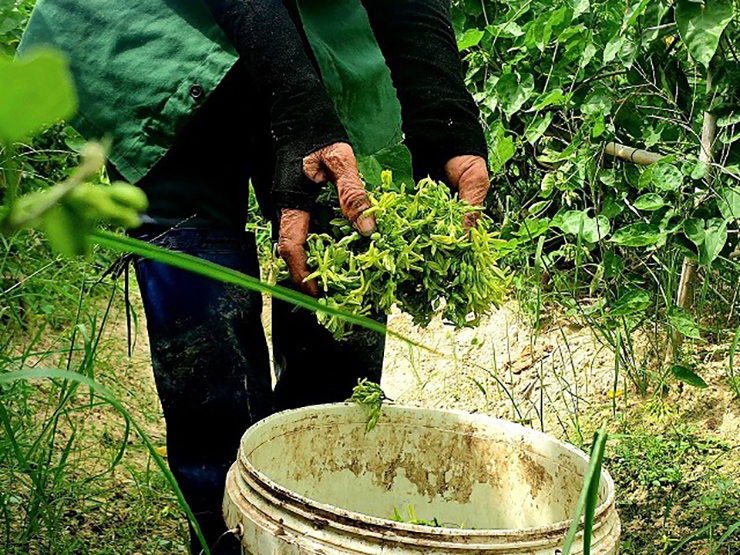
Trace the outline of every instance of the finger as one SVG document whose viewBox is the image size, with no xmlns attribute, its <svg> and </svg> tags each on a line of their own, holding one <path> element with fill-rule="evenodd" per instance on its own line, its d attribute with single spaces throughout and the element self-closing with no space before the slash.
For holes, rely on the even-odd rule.
<svg viewBox="0 0 740 555">
<path fill-rule="evenodd" d="M 490 183 L 486 174 L 476 176 L 469 180 L 461 180 L 459 187 L 459 199 L 466 201 L 473 206 L 483 206 L 486 197 L 489 189 Z"/>
<path fill-rule="evenodd" d="M 459 187 L 459 195 L 460 199 L 466 201 L 472 206 L 483 206 L 489 187 L 488 175 L 483 178 L 479 176 L 474 180 L 468 181 L 462 180 Z M 476 211 L 465 214 L 463 222 L 465 228 L 474 227 L 477 223 L 481 213 Z"/>
<path fill-rule="evenodd" d="M 303 171 L 307 178 L 317 183 L 324 183 L 328 181 L 328 178 L 322 166 L 322 162 L 321 151 L 317 151 L 317 152 L 304 158 L 303 161 Z"/>
<path fill-rule="evenodd" d="M 364 215 L 364 212 L 371 207 L 371 204 L 362 182 L 357 174 L 356 178 L 349 176 L 337 179 L 336 183 L 342 212 L 349 221 L 354 225 L 358 232 L 364 235 L 371 235 L 376 229 L 376 223 L 374 215 Z"/>
<path fill-rule="evenodd" d="M 307 265 L 307 255 L 305 249 L 310 218 L 310 214 L 306 211 L 294 209 L 284 209 L 281 215 L 278 245 L 278 252 L 287 264 L 291 279 L 304 293 L 314 296 L 318 296 L 318 287 L 315 280 L 304 282 L 305 278 L 310 274 Z"/>
<path fill-rule="evenodd" d="M 364 211 L 370 208 L 371 204 L 359 175 L 356 159 L 351 146 L 345 143 L 338 143 L 329 147 L 324 151 L 322 159 L 326 175 L 336 184 L 342 213 L 356 228 L 362 235 L 368 235 L 374 232 L 376 228 L 375 216 L 363 216 Z"/>
<path fill-rule="evenodd" d="M 483 206 L 490 184 L 485 160 L 478 156 L 457 156 L 447 163 L 446 170 L 452 186 L 458 189 L 459 198 L 467 202 L 472 206 Z M 470 212 L 464 218 L 464 227 L 474 227 L 480 215 L 478 212 Z"/>
</svg>

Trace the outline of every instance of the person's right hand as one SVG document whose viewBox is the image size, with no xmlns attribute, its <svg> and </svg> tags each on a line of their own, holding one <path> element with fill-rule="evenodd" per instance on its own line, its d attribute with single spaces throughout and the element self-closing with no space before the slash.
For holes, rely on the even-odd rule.
<svg viewBox="0 0 740 555">
<path fill-rule="evenodd" d="M 352 148 L 349 144 L 339 142 L 318 150 L 303 159 L 303 171 L 307 178 L 317 183 L 333 182 L 337 188 L 341 211 L 361 234 L 369 235 L 376 230 L 375 217 L 362 215 L 371 205 L 359 175 L 356 159 Z M 305 246 L 308 234 L 310 215 L 309 211 L 294 209 L 283 209 L 281 213 L 278 252 L 286 262 L 292 280 L 304 293 L 314 296 L 318 296 L 318 287 L 315 281 L 303 282 L 310 273 L 307 266 L 307 257 Z"/>
</svg>

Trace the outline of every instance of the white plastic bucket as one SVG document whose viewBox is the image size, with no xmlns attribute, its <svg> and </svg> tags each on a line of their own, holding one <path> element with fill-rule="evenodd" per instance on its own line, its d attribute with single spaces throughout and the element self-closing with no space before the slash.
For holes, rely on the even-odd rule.
<svg viewBox="0 0 740 555">
<path fill-rule="evenodd" d="M 588 461 L 586 454 L 543 433 L 502 420 L 459 412 L 386 405 L 375 429 L 366 434 L 367 411 L 355 405 L 336 404 L 310 407 L 276 414 L 251 427 L 242 438 L 238 459 L 228 474 L 224 504 L 225 521 L 232 528 L 239 526 L 246 552 L 253 555 L 336 554 L 503 554 L 554 555 L 559 553 L 581 490 Z M 614 505 L 614 484 L 606 471 L 602 473 L 591 551 L 594 555 L 610 555 L 618 552 L 620 524 Z M 419 519 L 439 522 L 443 527 L 431 527 L 392 521 L 395 508 L 406 517 L 411 506 Z M 572 553 L 582 553 L 580 542 Z"/>
</svg>

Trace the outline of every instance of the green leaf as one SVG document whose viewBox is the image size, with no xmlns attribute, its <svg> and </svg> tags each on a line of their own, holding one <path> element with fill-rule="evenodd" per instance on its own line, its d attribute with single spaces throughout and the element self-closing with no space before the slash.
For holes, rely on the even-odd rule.
<svg viewBox="0 0 740 555">
<path fill-rule="evenodd" d="M 492 146 L 490 153 L 491 171 L 496 174 L 501 171 L 506 163 L 514 156 L 516 149 L 512 137 L 507 135 L 505 129 L 499 125 L 493 137 Z"/>
<path fill-rule="evenodd" d="M 645 11 L 651 0 L 638 0 L 636 3 L 632 4 L 626 12 L 623 21 L 621 30 L 624 31 L 633 28 L 637 20 Z"/>
<path fill-rule="evenodd" d="M 604 114 L 608 114 L 611 110 L 613 104 L 611 99 L 603 89 L 598 89 L 587 96 L 582 105 L 581 106 L 581 112 L 587 115 Z"/>
<path fill-rule="evenodd" d="M 707 164 L 701 161 L 694 162 L 690 162 L 685 164 L 683 170 L 685 175 L 688 175 L 691 179 L 696 180 L 700 180 L 704 178 L 707 174 L 708 168 Z"/>
<path fill-rule="evenodd" d="M 573 11 L 573 19 L 584 13 L 588 12 L 590 9 L 590 4 L 589 0 L 570 0 L 569 2 L 570 6 Z"/>
<path fill-rule="evenodd" d="M 668 318 L 672 326 L 683 335 L 687 337 L 698 339 L 700 338 L 700 331 L 693 318 L 687 311 L 677 306 L 671 306 L 668 313 Z"/>
<path fill-rule="evenodd" d="M 0 143 L 10 144 L 31 136 L 57 121 L 70 117 L 77 108 L 76 98 L 66 59 L 61 54 L 50 51 L 38 51 L 17 61 L 0 58 L 0 136 Z"/>
<path fill-rule="evenodd" d="M 496 84 L 495 89 L 503 110 L 508 118 L 520 110 L 524 104 L 531 96 L 534 90 L 534 81 L 531 74 L 525 74 L 520 77 L 513 73 L 510 73 L 502 75 Z"/>
<path fill-rule="evenodd" d="M 564 100 L 564 96 L 561 89 L 555 89 L 551 91 L 542 94 L 534 100 L 532 107 L 528 111 L 537 111 L 551 105 L 562 105 Z"/>
<path fill-rule="evenodd" d="M 541 218 L 531 217 L 533 218 L 528 218 L 521 223 L 517 231 L 513 231 L 512 234 L 524 240 L 531 240 L 541 235 L 547 231 L 549 227 L 549 220 L 546 218 L 539 219 Z"/>
<path fill-rule="evenodd" d="M 596 46 L 593 43 L 589 42 L 584 47 L 579 65 L 581 68 L 585 68 L 590 62 L 598 51 Z"/>
<path fill-rule="evenodd" d="M 81 217 L 66 205 L 58 205 L 44 214 L 42 223 L 44 232 L 52 247 L 55 251 L 67 256 L 75 256 L 86 255 L 89 251 L 89 246 L 86 237 L 88 226 Z"/>
<path fill-rule="evenodd" d="M 412 173 L 411 156 L 407 147 L 403 144 L 399 144 L 380 151 L 372 155 L 362 156 L 358 157 L 358 167 L 364 179 L 369 183 L 375 186 L 381 186 L 381 173 L 387 170 L 392 172 L 395 181 L 398 183 L 414 184 Z"/>
<path fill-rule="evenodd" d="M 608 195 L 605 200 L 604 200 L 601 213 L 606 217 L 610 219 L 615 217 L 623 212 L 625 208 L 623 202 L 618 201 L 614 196 Z"/>
<path fill-rule="evenodd" d="M 603 54 L 603 60 L 605 64 L 607 64 L 615 59 L 621 50 L 625 40 L 625 38 L 618 35 L 611 38 L 609 42 L 605 46 Z"/>
<path fill-rule="evenodd" d="M 736 125 L 740 123 L 740 112 L 734 112 L 730 114 L 730 115 L 718 118 L 717 121 L 717 127 L 721 128 Z"/>
<path fill-rule="evenodd" d="M 728 222 L 740 219 L 740 188 L 725 187 L 720 190 L 718 203 L 719 209 L 722 215 Z"/>
<path fill-rule="evenodd" d="M 699 253 L 699 263 L 708 267 L 719 255 L 727 240 L 727 223 L 724 219 L 718 218 L 713 218 L 707 221 L 697 218 L 688 218 L 684 223 L 684 232 L 689 239 L 697 246 Z"/>
<path fill-rule="evenodd" d="M 628 247 L 639 247 L 656 245 L 662 238 L 662 233 L 658 226 L 641 222 L 626 226 L 614 232 L 610 241 L 618 245 Z"/>
<path fill-rule="evenodd" d="M 590 555 L 595 514 L 599 501 L 599 494 L 601 479 L 601 471 L 608 434 L 605 425 L 595 435 L 590 454 L 590 461 L 584 479 L 584 483 L 571 524 L 563 544 L 562 555 L 570 555 L 581 523 L 581 516 L 583 516 L 583 555 Z"/>
<path fill-rule="evenodd" d="M 732 144 L 740 139 L 740 130 L 735 130 L 734 133 L 729 130 L 736 128 L 732 128 L 726 128 L 721 131 L 719 135 L 718 140 L 722 143 L 726 145 Z"/>
<path fill-rule="evenodd" d="M 682 365 L 675 364 L 671 366 L 671 372 L 675 378 L 689 385 L 702 389 L 706 389 L 708 385 L 696 372 Z"/>
<path fill-rule="evenodd" d="M 679 33 L 683 41 L 687 46 L 693 58 L 707 69 L 718 47 L 720 39 L 724 30 L 733 18 L 733 8 L 731 0 L 705 0 L 701 2 L 697 2 L 690 0 L 677 0 L 675 10 L 675 18 Z"/>
<path fill-rule="evenodd" d="M 548 112 L 542 117 L 536 117 L 529 125 L 525 131 L 525 137 L 530 144 L 536 143 L 543 135 L 553 120 L 553 112 Z"/>
<path fill-rule="evenodd" d="M 634 203 L 635 208 L 645 211 L 655 211 L 665 206 L 665 201 L 658 193 L 646 193 L 637 198 Z"/>
<path fill-rule="evenodd" d="M 651 303 L 651 296 L 647 291 L 638 288 L 634 288 L 628 290 L 620 296 L 611 308 L 610 313 L 613 316 L 625 316 L 634 314 L 643 311 L 649 307 Z"/>
<path fill-rule="evenodd" d="M 639 180 L 638 189 L 651 188 L 661 191 L 674 191 L 680 189 L 683 183 L 683 173 L 675 166 L 671 164 L 662 162 L 657 162 L 646 169 L 641 175 Z"/>
<path fill-rule="evenodd" d="M 514 37 L 519 37 L 525 34 L 521 28 L 516 22 L 512 21 L 508 21 L 498 25 L 489 26 L 492 30 L 492 34 L 495 36 Z"/>
<path fill-rule="evenodd" d="M 595 243 L 604 238 L 609 234 L 610 230 L 609 220 L 604 216 L 600 215 L 595 218 L 589 217 L 586 211 L 571 210 L 554 219 L 552 225 L 559 228 L 566 233 L 574 235 L 580 235 L 585 240 L 590 243 Z"/>
<path fill-rule="evenodd" d="M 478 45 L 485 34 L 484 31 L 476 29 L 469 29 L 463 33 L 458 40 L 458 47 L 459 51 L 461 51 Z"/>
<path fill-rule="evenodd" d="M 605 277 L 609 279 L 620 276 L 624 268 L 624 263 L 623 259 L 611 251 L 605 251 L 603 262 L 605 273 Z"/>
<path fill-rule="evenodd" d="M 592 134 L 591 132 L 593 138 L 597 138 L 602 135 L 606 128 L 606 124 L 604 114 L 598 114 L 594 122 L 594 125 L 592 129 Z"/>
</svg>

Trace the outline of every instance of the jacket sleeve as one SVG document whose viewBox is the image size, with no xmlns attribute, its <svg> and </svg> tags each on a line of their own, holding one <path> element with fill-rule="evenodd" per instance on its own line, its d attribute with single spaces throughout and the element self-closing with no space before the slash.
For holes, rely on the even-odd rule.
<svg viewBox="0 0 740 555">
<path fill-rule="evenodd" d="M 214 18 L 236 50 L 264 97 L 269 99 L 271 133 L 275 142 L 277 159 L 271 198 L 277 208 L 310 209 L 318 193 L 318 187 L 303 176 L 302 159 L 316 150 L 333 143 L 350 141 L 307 51 L 301 34 L 283 0 L 204 0 Z"/>
<path fill-rule="evenodd" d="M 487 145 L 479 117 L 479 111 L 464 82 L 462 66 L 449 14 L 449 0 L 363 0 L 375 35 L 388 64 L 402 107 L 403 127 L 406 143 L 413 156 L 415 178 L 419 179 L 428 175 L 438 180 L 446 180 L 444 166 L 451 157 L 466 154 L 487 157 Z"/>
</svg>

